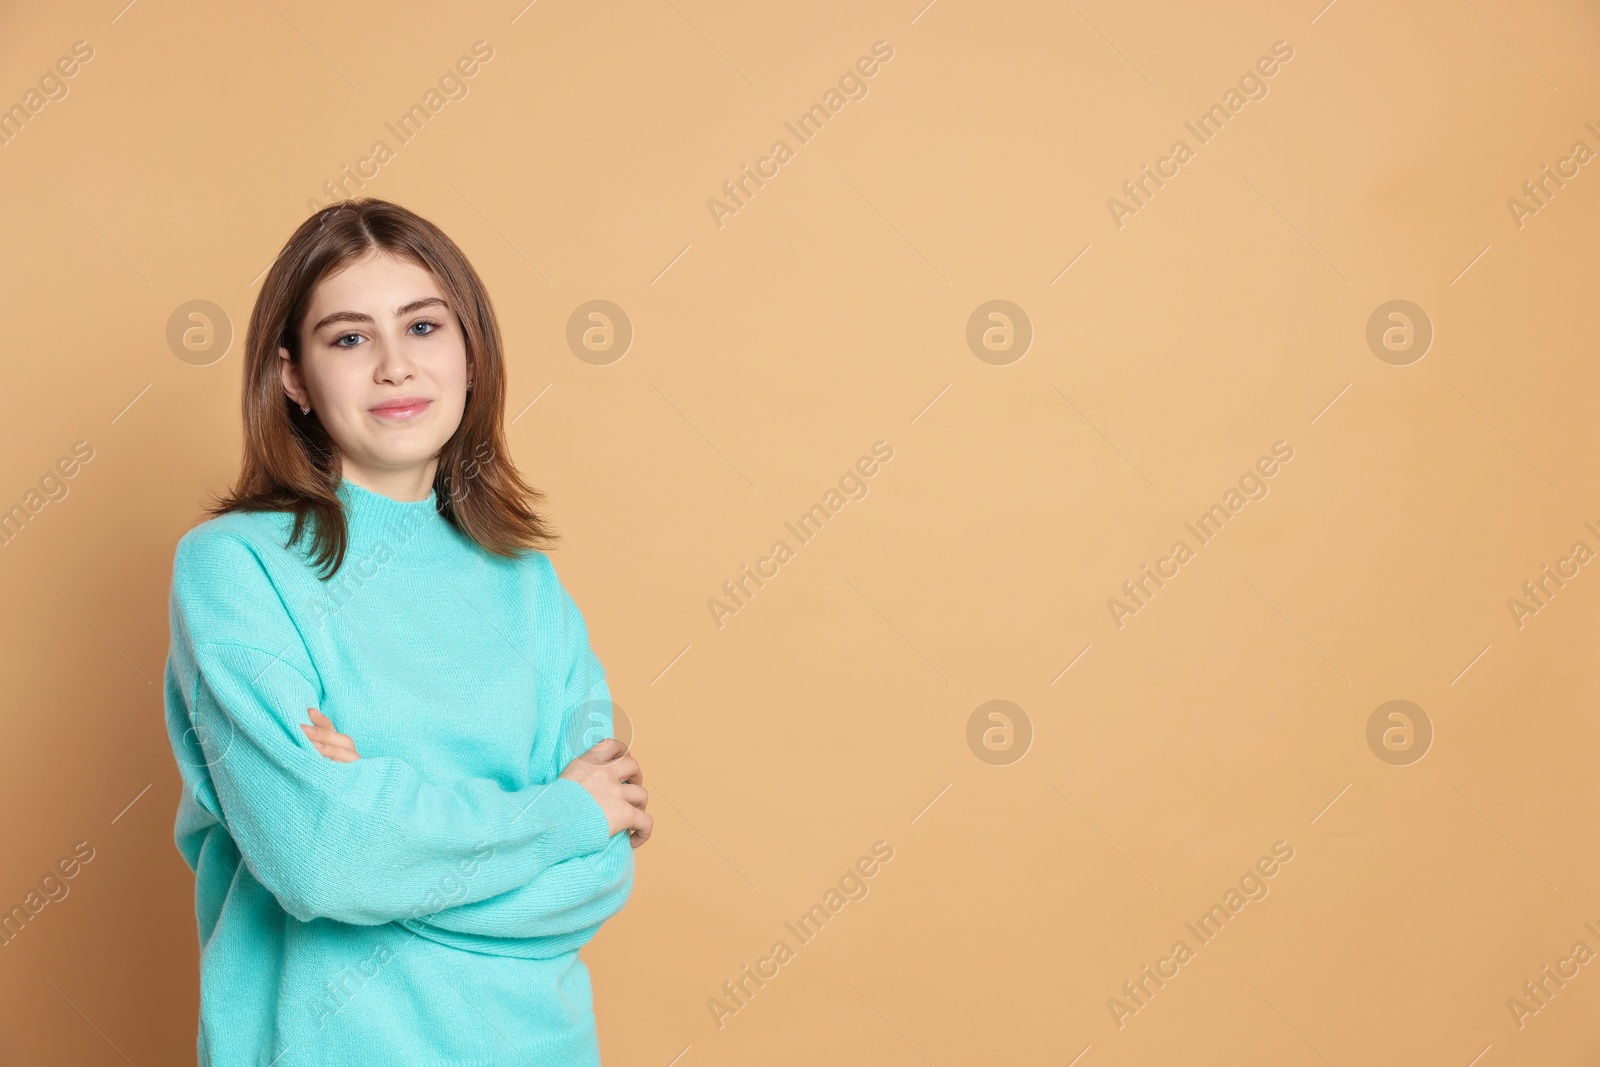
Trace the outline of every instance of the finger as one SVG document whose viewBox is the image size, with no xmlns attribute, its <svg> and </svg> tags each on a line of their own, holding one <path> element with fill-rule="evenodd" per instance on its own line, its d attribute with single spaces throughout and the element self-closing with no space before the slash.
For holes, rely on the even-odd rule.
<svg viewBox="0 0 1600 1067">
<path fill-rule="evenodd" d="M 636 815 L 633 825 L 631 846 L 635 848 L 639 847 L 649 839 L 653 830 L 653 818 L 643 811 L 636 811 Z"/>
<path fill-rule="evenodd" d="M 632 805 L 641 810 L 647 810 L 648 792 L 641 786 L 624 783 L 622 792 L 625 799 Z"/>
<path fill-rule="evenodd" d="M 615 775 L 619 782 L 637 782 L 636 776 L 642 773 L 637 760 L 630 756 L 622 756 L 606 765 Z"/>
<path fill-rule="evenodd" d="M 317 709 L 313 708 L 308 710 L 315 726 L 321 732 L 320 736 L 325 740 L 332 738 L 338 738 L 347 736 L 338 732 L 331 720 Z"/>
<path fill-rule="evenodd" d="M 348 735 L 340 733 L 330 725 L 323 726 L 301 723 L 300 725 L 303 732 L 314 741 L 319 741 L 329 744 L 353 747 L 353 741 Z"/>
<path fill-rule="evenodd" d="M 352 762 L 359 757 L 352 740 L 344 735 L 332 734 L 330 739 L 313 738 L 312 743 L 318 752 L 331 759 L 343 762 Z"/>
<path fill-rule="evenodd" d="M 303 730 L 317 751 L 332 758 L 336 758 L 335 753 L 348 753 L 350 758 L 359 758 L 352 739 L 347 736 L 328 729 L 301 724 Z"/>
<path fill-rule="evenodd" d="M 340 733 L 330 727 L 315 726 L 310 724 L 300 724 L 302 730 L 311 741 L 339 747 L 353 747 L 353 740 L 346 735 Z"/>
<path fill-rule="evenodd" d="M 302 731 L 310 742 L 320 751 L 332 743 L 332 738 L 328 730 L 308 724 L 300 724 Z"/>
<path fill-rule="evenodd" d="M 321 739 L 329 747 L 348 751 L 353 754 L 357 751 L 353 740 L 350 736 L 330 730 L 326 730 Z"/>
<path fill-rule="evenodd" d="M 353 748 L 326 746 L 322 753 L 327 757 L 339 762 L 355 762 L 359 757 Z"/>
<path fill-rule="evenodd" d="M 627 745 L 615 738 L 607 738 L 592 746 L 583 756 L 592 762 L 608 762 L 627 751 Z"/>
</svg>

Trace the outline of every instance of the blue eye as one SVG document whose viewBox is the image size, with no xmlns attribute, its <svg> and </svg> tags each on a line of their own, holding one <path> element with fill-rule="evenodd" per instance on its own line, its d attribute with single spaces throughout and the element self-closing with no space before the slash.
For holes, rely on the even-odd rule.
<svg viewBox="0 0 1600 1067">
<path fill-rule="evenodd" d="M 360 334 L 350 333 L 336 338 L 334 343 L 336 347 L 355 347 L 352 345 L 345 345 L 341 343 L 346 339 L 352 337 L 359 338 Z"/>
<path fill-rule="evenodd" d="M 418 326 L 428 326 L 432 328 L 426 333 L 418 336 L 428 336 L 437 331 L 441 327 L 439 323 L 428 320 L 421 320 L 413 324 L 413 329 Z"/>
</svg>

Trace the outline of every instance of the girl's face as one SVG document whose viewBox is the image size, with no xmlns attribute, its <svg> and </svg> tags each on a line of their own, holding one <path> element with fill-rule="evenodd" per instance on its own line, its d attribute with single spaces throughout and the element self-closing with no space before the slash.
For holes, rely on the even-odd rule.
<svg viewBox="0 0 1600 1067">
<path fill-rule="evenodd" d="M 296 366 L 286 348 L 279 348 L 283 388 L 294 402 L 310 406 L 338 449 L 345 478 L 386 495 L 427 491 L 435 473 L 438 454 L 461 422 L 469 379 L 465 340 L 456 313 L 432 272 L 411 260 L 374 249 L 317 283 L 300 329 L 301 359 Z"/>
</svg>

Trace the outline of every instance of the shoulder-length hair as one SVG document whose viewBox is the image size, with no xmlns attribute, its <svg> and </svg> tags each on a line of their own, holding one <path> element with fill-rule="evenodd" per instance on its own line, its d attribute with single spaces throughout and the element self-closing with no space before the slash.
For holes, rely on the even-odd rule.
<svg viewBox="0 0 1600 1067">
<path fill-rule="evenodd" d="M 286 348 L 297 366 L 301 358 L 300 328 L 317 282 L 374 249 L 409 258 L 433 273 L 455 312 L 465 338 L 466 357 L 472 382 L 459 428 L 442 447 L 433 485 L 440 515 L 490 553 L 509 558 L 552 546 L 559 537 L 538 514 L 543 493 L 523 481 L 511 462 L 503 429 L 505 374 L 501 333 L 486 287 L 459 247 L 439 227 L 405 208 L 377 198 L 361 197 L 330 204 L 306 219 L 291 236 L 268 271 L 253 308 L 246 334 L 242 397 L 244 462 L 233 490 L 204 509 L 213 517 L 232 511 L 292 511 L 296 516 L 286 549 L 298 542 L 314 518 L 312 562 L 331 578 L 343 563 L 348 541 L 345 514 L 335 491 L 342 473 L 339 453 L 314 411 L 305 415 L 283 390 L 278 347 Z"/>
</svg>

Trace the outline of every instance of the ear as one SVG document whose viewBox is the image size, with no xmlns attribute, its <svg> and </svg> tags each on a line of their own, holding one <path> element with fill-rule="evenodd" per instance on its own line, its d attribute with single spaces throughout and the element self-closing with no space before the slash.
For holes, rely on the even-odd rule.
<svg viewBox="0 0 1600 1067">
<path fill-rule="evenodd" d="M 279 346 L 278 351 L 280 359 L 280 376 L 286 395 L 297 405 L 309 405 L 309 396 L 304 387 L 299 368 L 293 363 L 289 350 L 285 347 Z"/>
</svg>

